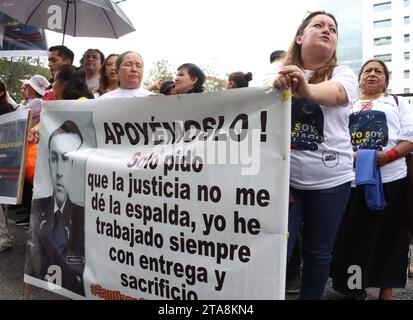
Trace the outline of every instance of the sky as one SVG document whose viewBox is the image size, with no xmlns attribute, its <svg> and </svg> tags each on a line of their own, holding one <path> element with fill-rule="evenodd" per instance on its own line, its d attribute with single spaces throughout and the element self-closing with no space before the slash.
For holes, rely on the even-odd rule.
<svg viewBox="0 0 413 320">
<path fill-rule="evenodd" d="M 166 58 L 174 68 L 184 63 L 191 62 L 203 67 L 208 66 L 219 78 L 224 78 L 228 74 L 235 71 L 253 72 L 253 80 L 250 85 L 261 85 L 263 77 L 269 66 L 269 57 L 272 51 L 279 49 L 288 49 L 297 28 L 307 11 L 311 10 L 310 1 L 292 0 L 285 2 L 270 0 L 211 0 L 205 1 L 195 0 L 177 0 L 173 1 L 165 0 L 148 1 L 140 0 L 128 0 L 119 4 L 121 8 L 135 26 L 136 31 L 118 39 L 84 38 L 65 37 L 65 44 L 75 52 L 75 65 L 79 65 L 79 61 L 83 53 L 89 48 L 98 48 L 106 55 L 113 53 L 121 53 L 128 50 L 139 52 L 143 57 L 145 65 L 145 75 L 146 77 L 156 61 Z M 46 31 L 49 46 L 62 44 L 62 34 Z"/>
</svg>

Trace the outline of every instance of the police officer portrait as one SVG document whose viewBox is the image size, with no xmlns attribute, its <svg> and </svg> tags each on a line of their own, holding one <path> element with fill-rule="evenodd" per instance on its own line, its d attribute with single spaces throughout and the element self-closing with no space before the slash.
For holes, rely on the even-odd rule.
<svg viewBox="0 0 413 320">
<path fill-rule="evenodd" d="M 59 286 L 80 295 L 85 296 L 83 281 L 83 274 L 85 263 L 84 199 L 84 176 L 86 168 L 86 159 L 79 154 L 80 149 L 95 147 L 95 134 L 91 129 L 93 125 L 90 120 L 89 125 L 78 125 L 76 121 L 64 120 L 62 124 L 51 132 L 45 145 L 47 149 L 48 158 L 39 156 L 37 160 L 37 166 L 43 169 L 36 168 L 35 185 L 32 206 L 25 274 Z M 51 184 L 51 195 L 41 197 L 47 189 L 44 176 L 48 176 L 45 171 L 48 166 L 51 181 L 46 184 Z"/>
</svg>

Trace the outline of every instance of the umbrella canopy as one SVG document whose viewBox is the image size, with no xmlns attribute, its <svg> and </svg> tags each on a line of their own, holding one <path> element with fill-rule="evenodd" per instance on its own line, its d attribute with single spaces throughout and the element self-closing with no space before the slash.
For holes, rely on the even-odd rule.
<svg viewBox="0 0 413 320">
<path fill-rule="evenodd" d="M 0 0 L 0 12 L 3 12 L 25 24 L 42 28 L 76 37 L 91 37 L 118 38 L 128 33 L 135 31 L 134 26 L 120 8 L 111 0 Z"/>
</svg>

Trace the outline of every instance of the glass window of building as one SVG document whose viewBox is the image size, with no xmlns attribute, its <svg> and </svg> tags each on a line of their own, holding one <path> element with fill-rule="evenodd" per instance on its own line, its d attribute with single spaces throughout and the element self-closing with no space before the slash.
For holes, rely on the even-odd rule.
<svg viewBox="0 0 413 320">
<path fill-rule="evenodd" d="M 404 88 L 404 93 L 410 93 L 410 88 Z"/>
<path fill-rule="evenodd" d="M 409 61 L 410 59 L 410 52 L 404 52 L 404 59 L 405 61 Z"/>
<path fill-rule="evenodd" d="M 384 20 L 379 20 L 374 22 L 374 28 L 376 29 L 383 28 L 387 28 L 391 27 L 391 19 L 386 19 Z"/>
<path fill-rule="evenodd" d="M 404 79 L 410 79 L 410 70 L 404 70 Z"/>
<path fill-rule="evenodd" d="M 392 73 L 393 72 L 389 71 L 389 81 L 392 80 Z"/>
<path fill-rule="evenodd" d="M 392 60 L 392 55 L 390 54 L 384 54 L 380 55 L 375 55 L 374 57 L 375 59 L 379 59 L 385 62 L 391 62 Z"/>
<path fill-rule="evenodd" d="M 405 34 L 404 37 L 404 41 L 405 43 L 409 43 L 410 41 L 410 34 Z"/>
<path fill-rule="evenodd" d="M 391 2 L 389 1 L 390 2 L 386 2 L 375 4 L 374 5 L 374 12 L 378 12 L 391 10 Z"/>
<path fill-rule="evenodd" d="M 410 23 L 410 16 L 405 16 L 404 19 L 404 23 L 405 25 L 409 25 Z"/>
<path fill-rule="evenodd" d="M 410 0 L 404 0 L 404 7 L 409 7 L 410 5 Z"/>
<path fill-rule="evenodd" d="M 390 89 L 388 89 L 386 90 L 388 94 L 392 94 L 392 90 Z"/>
<path fill-rule="evenodd" d="M 375 46 L 390 45 L 392 43 L 392 39 L 391 36 L 386 36 L 388 37 L 383 37 L 375 38 L 374 40 L 374 44 Z"/>
</svg>

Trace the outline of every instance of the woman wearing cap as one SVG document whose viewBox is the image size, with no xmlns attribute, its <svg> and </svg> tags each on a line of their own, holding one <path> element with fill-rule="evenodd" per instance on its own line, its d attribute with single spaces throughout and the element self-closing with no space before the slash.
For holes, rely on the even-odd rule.
<svg viewBox="0 0 413 320">
<path fill-rule="evenodd" d="M 40 75 L 34 75 L 28 80 L 20 80 L 25 88 L 23 98 L 25 98 L 25 103 L 20 105 L 20 109 L 29 109 L 33 112 L 32 123 L 32 131 L 39 122 L 41 109 L 42 98 L 46 91 L 49 84 L 46 78 Z M 31 179 L 26 179 L 23 189 L 22 207 L 26 210 L 23 212 L 27 215 L 16 221 L 16 225 L 25 225 L 29 223 L 29 216 L 31 205 L 33 184 Z M 29 144 L 27 152 L 26 165 L 26 177 L 32 175 L 31 171 L 34 175 L 34 165 L 37 153 L 37 147 L 34 148 Z"/>
<path fill-rule="evenodd" d="M 39 121 L 41 108 L 42 98 L 46 91 L 49 85 L 50 85 L 47 79 L 41 75 L 34 75 L 28 80 L 21 80 L 26 86 L 26 99 L 25 104 L 20 108 L 25 108 L 30 109 L 33 113 L 32 123 L 32 127 L 36 125 Z"/>
</svg>

